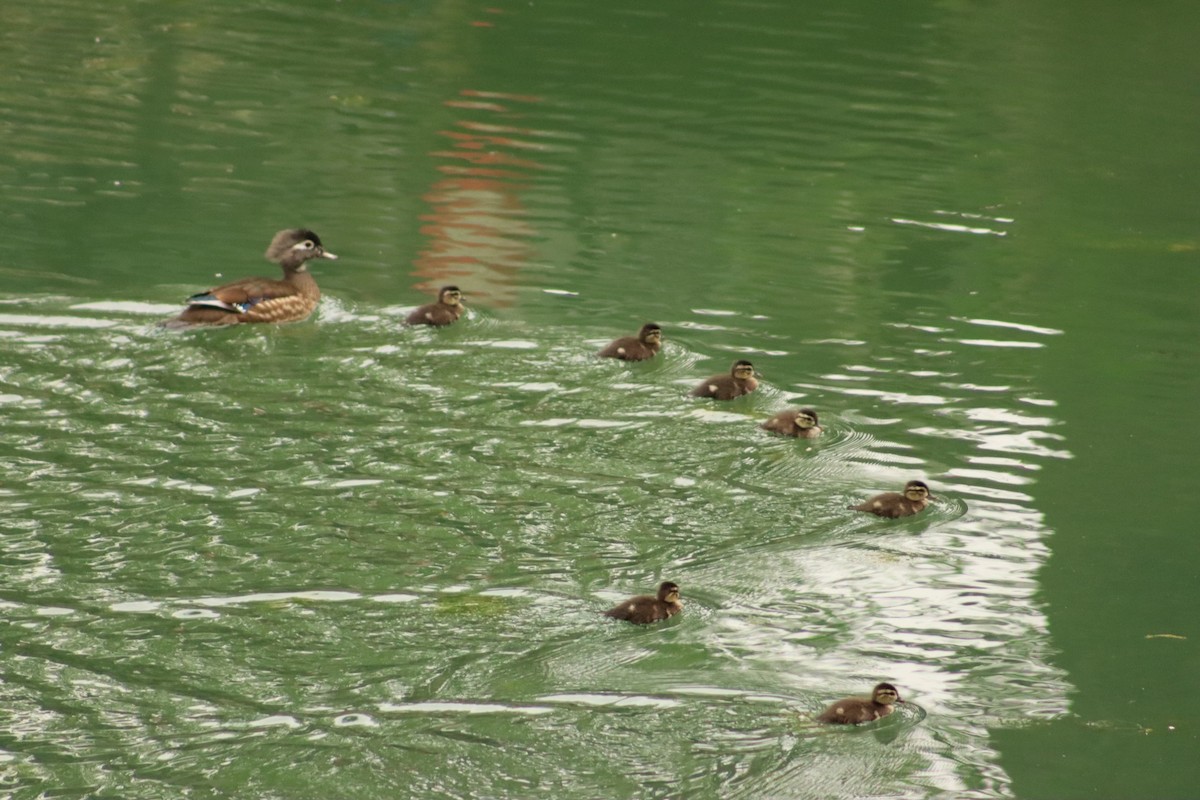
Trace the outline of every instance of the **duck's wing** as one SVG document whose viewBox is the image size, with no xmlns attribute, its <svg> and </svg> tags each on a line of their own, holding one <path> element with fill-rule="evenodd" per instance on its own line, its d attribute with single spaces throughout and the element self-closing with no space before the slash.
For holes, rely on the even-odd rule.
<svg viewBox="0 0 1200 800">
<path fill-rule="evenodd" d="M 604 612 L 604 616 L 616 619 L 625 620 L 629 620 L 636 607 L 636 598 L 624 601 Z"/>
<path fill-rule="evenodd" d="M 633 337 L 622 337 L 613 341 L 598 352 L 599 357 L 617 358 L 622 359 L 627 357 L 633 349 L 634 344 L 639 341 Z"/>
<path fill-rule="evenodd" d="M 773 432 L 791 435 L 794 429 L 795 414 L 788 412 L 782 412 L 777 414 L 761 424 L 760 428 Z"/>
<path fill-rule="evenodd" d="M 191 296 L 188 300 L 188 306 L 213 308 L 234 313 L 245 313 L 254 306 L 264 301 L 292 296 L 299 293 L 297 287 L 286 281 L 257 277 L 232 282 Z"/>
<path fill-rule="evenodd" d="M 455 322 L 459 317 L 459 311 L 440 303 L 430 303 L 415 309 L 406 319 L 406 323 L 410 325 L 428 325 L 441 326 Z"/>
<path fill-rule="evenodd" d="M 604 612 L 605 616 L 617 619 L 636 622 L 648 621 L 647 617 L 657 617 L 654 613 L 654 609 L 656 598 L 646 595 L 631 598 Z"/>
<path fill-rule="evenodd" d="M 858 698 L 845 698 L 830 705 L 817 719 L 821 722 L 835 724 L 858 724 L 872 718 L 864 712 L 864 701 Z"/>
<path fill-rule="evenodd" d="M 692 392 L 692 396 L 699 397 L 708 397 L 720 400 L 730 400 L 748 393 L 752 389 L 747 389 L 742 383 L 727 375 L 715 375 L 697 385 Z"/>
</svg>

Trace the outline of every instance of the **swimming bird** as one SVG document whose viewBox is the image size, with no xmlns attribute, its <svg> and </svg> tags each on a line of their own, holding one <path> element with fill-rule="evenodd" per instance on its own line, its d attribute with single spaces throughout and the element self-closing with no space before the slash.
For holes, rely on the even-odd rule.
<svg viewBox="0 0 1200 800">
<path fill-rule="evenodd" d="M 817 718 L 820 722 L 834 724 L 858 724 L 876 720 L 893 713 L 894 704 L 904 702 L 900 697 L 895 686 L 885 682 L 876 685 L 873 689 L 870 699 L 855 697 L 847 697 L 833 703 Z"/>
<path fill-rule="evenodd" d="M 678 585 L 673 582 L 667 581 L 660 584 L 656 596 L 642 595 L 633 597 L 604 612 L 605 616 L 638 624 L 646 624 L 667 619 L 683 610 Z"/>
<path fill-rule="evenodd" d="M 662 331 L 660 326 L 654 323 L 646 323 L 641 328 L 636 336 L 618 338 L 599 351 L 598 356 L 603 357 L 614 358 L 631 361 L 637 361 L 649 359 L 658 353 L 661 347 Z"/>
<path fill-rule="evenodd" d="M 738 360 L 733 365 L 729 374 L 714 375 L 699 383 L 691 392 L 692 397 L 710 397 L 719 400 L 730 400 L 754 391 L 758 385 L 758 381 L 754 378 L 754 366 L 748 360 Z"/>
<path fill-rule="evenodd" d="M 820 436 L 823 430 L 818 423 L 818 416 L 816 411 L 810 408 L 802 408 L 783 411 L 763 423 L 760 427 L 766 430 L 788 436 L 803 438 L 816 438 Z"/>
<path fill-rule="evenodd" d="M 197 325 L 226 325 L 242 323 L 272 323 L 298 321 L 307 318 L 316 307 L 320 294 L 316 281 L 308 271 L 307 262 L 313 258 L 338 259 L 335 254 L 326 250 L 315 232 L 303 228 L 281 230 L 276 234 L 265 254 L 266 258 L 279 264 L 283 270 L 282 280 L 259 277 L 242 279 L 190 296 L 187 307 L 176 317 L 163 323 L 165 327 L 181 328 Z"/>
<path fill-rule="evenodd" d="M 409 314 L 405 322 L 410 325 L 421 325 L 442 326 L 450 324 L 459 319 L 463 312 L 462 293 L 457 286 L 444 286 L 439 290 L 437 302 L 422 305 Z"/>
<path fill-rule="evenodd" d="M 930 500 L 936 499 L 930 494 L 927 484 L 918 480 L 912 480 L 905 485 L 903 493 L 891 492 L 879 494 L 860 504 L 847 507 L 852 510 L 871 513 L 881 517 L 896 518 L 914 515 L 926 508 Z"/>
</svg>

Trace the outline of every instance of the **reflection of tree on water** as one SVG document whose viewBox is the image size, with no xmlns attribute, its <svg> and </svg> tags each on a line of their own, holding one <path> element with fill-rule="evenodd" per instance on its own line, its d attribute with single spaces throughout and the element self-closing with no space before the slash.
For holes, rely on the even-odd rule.
<svg viewBox="0 0 1200 800">
<path fill-rule="evenodd" d="M 521 197 L 532 172 L 542 168 L 538 162 L 515 151 L 535 153 L 544 146 L 534 141 L 539 133 L 511 125 L 460 120 L 457 130 L 441 131 L 452 147 L 428 154 L 441 163 L 437 170 L 444 176 L 422 197 L 433 209 L 422 217 L 422 232 L 429 240 L 416 260 L 415 274 L 424 279 L 417 287 L 431 292 L 444 283 L 460 283 L 468 298 L 483 297 L 491 307 L 509 306 L 514 300 L 513 278 L 533 254 L 528 242 L 536 233 Z M 507 115 L 512 104 L 537 103 L 540 98 L 464 90 L 458 99 L 446 102 L 446 106 L 483 113 Z"/>
</svg>

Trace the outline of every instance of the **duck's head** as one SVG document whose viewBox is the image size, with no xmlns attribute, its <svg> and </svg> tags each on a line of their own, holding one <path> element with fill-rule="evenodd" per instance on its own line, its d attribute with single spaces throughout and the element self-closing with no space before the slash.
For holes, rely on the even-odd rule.
<svg viewBox="0 0 1200 800">
<path fill-rule="evenodd" d="M 657 599 L 664 602 L 673 603 L 679 602 L 680 598 L 680 591 L 679 586 L 675 583 L 670 581 L 666 581 L 660 584 L 657 594 Z"/>
<path fill-rule="evenodd" d="M 752 379 L 755 371 L 752 363 L 746 360 L 738 360 L 733 365 L 731 369 L 731 374 L 734 379 L 741 381 L 746 381 Z"/>
<path fill-rule="evenodd" d="M 933 499 L 928 487 L 924 482 L 917 480 L 913 480 L 908 482 L 905 486 L 903 494 L 909 500 L 915 502 L 920 502 Z"/>
<path fill-rule="evenodd" d="M 797 426 L 801 429 L 809 429 L 815 427 L 819 424 L 817 412 L 810 408 L 802 408 L 798 410 L 795 421 Z"/>
<path fill-rule="evenodd" d="M 275 236 L 265 254 L 266 258 L 281 265 L 286 269 L 300 271 L 304 269 L 305 262 L 313 258 L 323 258 L 333 260 L 339 258 L 333 253 L 325 250 L 319 237 L 315 232 L 302 228 L 280 230 Z"/>
<path fill-rule="evenodd" d="M 661 343 L 662 335 L 662 329 L 658 324 L 652 323 L 647 323 L 641 327 L 638 336 L 639 341 L 648 345 L 655 345 Z"/>
<path fill-rule="evenodd" d="M 883 705 L 891 705 L 898 702 L 904 702 L 900 697 L 895 686 L 889 683 L 883 682 L 876 685 L 872 691 L 872 698 L 873 702 Z"/>
<path fill-rule="evenodd" d="M 462 304 L 462 291 L 456 286 L 444 286 L 439 291 L 439 302 L 445 305 L 458 307 Z"/>
</svg>

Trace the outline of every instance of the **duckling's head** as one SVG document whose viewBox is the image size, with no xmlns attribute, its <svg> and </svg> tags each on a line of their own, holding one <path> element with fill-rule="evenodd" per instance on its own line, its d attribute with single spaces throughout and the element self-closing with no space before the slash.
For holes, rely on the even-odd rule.
<svg viewBox="0 0 1200 800">
<path fill-rule="evenodd" d="M 915 502 L 921 502 L 926 500 L 933 499 L 928 487 L 924 482 L 918 480 L 908 481 L 903 491 L 904 495 L 908 500 Z"/>
<path fill-rule="evenodd" d="M 444 286 L 439 291 L 439 302 L 445 305 L 452 306 L 458 306 L 462 304 L 462 291 L 456 286 Z"/>
<path fill-rule="evenodd" d="M 318 235 L 311 230 L 300 228 L 280 230 L 274 237 L 265 254 L 266 258 L 281 265 L 286 269 L 301 271 L 305 269 L 305 261 L 314 258 L 323 258 L 333 260 L 338 258 L 334 253 L 326 251 Z"/>
<path fill-rule="evenodd" d="M 661 343 L 662 335 L 661 327 L 657 324 L 653 323 L 647 323 L 641 327 L 637 338 L 643 343 L 649 345 L 655 345 Z"/>
<path fill-rule="evenodd" d="M 816 411 L 810 408 L 802 408 L 798 410 L 796 417 L 796 426 L 802 429 L 809 429 L 818 425 L 818 416 Z"/>
<path fill-rule="evenodd" d="M 873 702 L 884 705 L 890 705 L 897 702 L 903 702 L 899 695 L 895 686 L 889 683 L 883 682 L 876 685 L 872 691 L 872 698 Z"/>
<path fill-rule="evenodd" d="M 666 581 L 660 584 L 657 594 L 657 599 L 664 602 L 673 603 L 679 602 L 680 596 L 679 586 L 675 583 L 670 581 Z"/>
<path fill-rule="evenodd" d="M 731 374 L 733 378 L 742 381 L 751 380 L 754 376 L 754 368 L 751 362 L 744 360 L 738 360 L 733 365 L 731 369 Z"/>
</svg>

